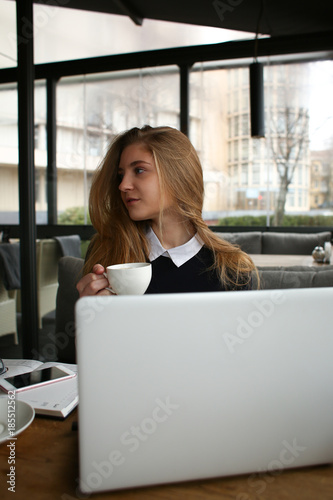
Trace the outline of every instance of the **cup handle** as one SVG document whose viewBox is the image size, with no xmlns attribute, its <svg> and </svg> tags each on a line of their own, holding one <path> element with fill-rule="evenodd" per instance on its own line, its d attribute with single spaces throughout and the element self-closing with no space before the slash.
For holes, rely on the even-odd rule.
<svg viewBox="0 0 333 500">
<path fill-rule="evenodd" d="M 115 291 L 110 287 L 105 287 L 106 290 L 110 291 L 113 295 L 117 295 Z M 103 274 L 106 279 L 109 279 L 107 278 L 107 274 L 105 271 Z"/>
</svg>

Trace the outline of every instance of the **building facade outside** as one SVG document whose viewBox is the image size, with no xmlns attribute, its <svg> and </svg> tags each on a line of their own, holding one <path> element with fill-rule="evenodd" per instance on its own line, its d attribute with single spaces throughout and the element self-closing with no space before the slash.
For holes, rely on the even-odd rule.
<svg viewBox="0 0 333 500">
<path fill-rule="evenodd" d="M 333 209 L 333 153 L 332 149 L 322 151 L 316 151 L 311 154 L 311 177 L 310 200 L 310 208 L 314 209 L 318 208 L 327 209 Z"/>
</svg>

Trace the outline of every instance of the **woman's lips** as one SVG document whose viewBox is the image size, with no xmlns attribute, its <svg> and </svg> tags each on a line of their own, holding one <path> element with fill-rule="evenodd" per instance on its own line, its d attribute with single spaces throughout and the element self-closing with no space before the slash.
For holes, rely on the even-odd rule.
<svg viewBox="0 0 333 500">
<path fill-rule="evenodd" d="M 135 198 L 127 198 L 126 200 L 126 204 L 128 205 L 132 205 L 139 201 L 139 199 Z"/>
</svg>

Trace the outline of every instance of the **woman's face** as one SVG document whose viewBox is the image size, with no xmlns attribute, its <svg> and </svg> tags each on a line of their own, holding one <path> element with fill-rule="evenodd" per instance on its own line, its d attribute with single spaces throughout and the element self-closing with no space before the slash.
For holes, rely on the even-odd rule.
<svg viewBox="0 0 333 500">
<path fill-rule="evenodd" d="M 121 192 L 121 197 L 131 219 L 135 221 L 147 220 L 151 220 L 157 223 L 161 212 L 171 208 L 173 204 L 171 197 L 165 194 L 162 200 L 158 174 L 153 156 L 141 143 L 135 143 L 125 148 L 122 153 L 120 159 L 118 174 L 120 181 L 119 188 Z"/>
</svg>

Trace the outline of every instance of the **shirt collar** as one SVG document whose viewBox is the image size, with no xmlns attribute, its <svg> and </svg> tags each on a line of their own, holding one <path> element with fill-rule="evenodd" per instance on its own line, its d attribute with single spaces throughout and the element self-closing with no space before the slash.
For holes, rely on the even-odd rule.
<svg viewBox="0 0 333 500">
<path fill-rule="evenodd" d="M 187 242 L 183 245 L 166 250 L 161 243 L 154 232 L 150 226 L 146 235 L 150 245 L 150 250 L 149 259 L 151 262 L 157 259 L 158 257 L 163 256 L 170 258 L 177 267 L 179 267 L 185 263 L 197 254 L 202 247 L 203 243 L 201 239 L 196 234 Z"/>
</svg>

